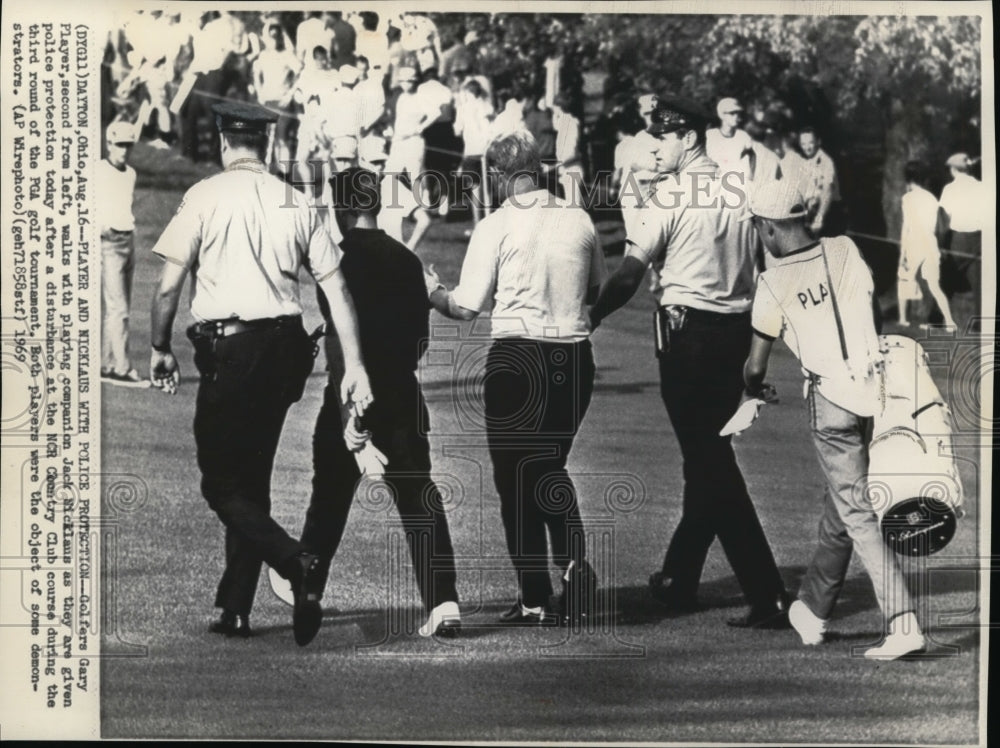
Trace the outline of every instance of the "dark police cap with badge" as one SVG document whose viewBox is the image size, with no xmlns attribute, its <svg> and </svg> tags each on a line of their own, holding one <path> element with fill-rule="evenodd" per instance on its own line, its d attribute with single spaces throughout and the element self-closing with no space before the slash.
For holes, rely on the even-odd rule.
<svg viewBox="0 0 1000 748">
<path fill-rule="evenodd" d="M 711 119 L 711 115 L 701 107 L 698 103 L 684 97 L 668 94 L 658 96 L 655 108 L 651 115 L 652 122 L 647 128 L 648 133 L 656 136 L 673 132 L 703 129 Z"/>
<path fill-rule="evenodd" d="M 265 133 L 269 124 L 276 123 L 279 115 L 267 109 L 249 102 L 223 101 L 213 105 L 212 110 L 215 115 L 216 126 L 221 131 L 256 133 Z"/>
</svg>

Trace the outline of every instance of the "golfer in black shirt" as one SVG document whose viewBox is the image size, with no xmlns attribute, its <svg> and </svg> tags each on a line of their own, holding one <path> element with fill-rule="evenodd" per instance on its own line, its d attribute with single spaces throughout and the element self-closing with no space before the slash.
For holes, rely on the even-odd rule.
<svg viewBox="0 0 1000 748">
<path fill-rule="evenodd" d="M 415 373 L 429 334 L 429 306 L 421 261 L 403 245 L 375 227 L 381 199 L 377 174 L 355 167 L 335 176 L 332 181 L 337 217 L 344 232 L 342 273 L 355 301 L 364 359 L 370 372 L 374 402 L 361 419 L 343 416 L 338 387 L 328 383 L 313 439 L 314 470 L 313 491 L 301 542 L 319 556 L 324 579 L 341 538 L 361 471 L 354 456 L 369 440 L 387 459 L 384 472 L 400 514 L 423 602 L 430 616 L 419 632 L 423 636 L 456 634 L 460 626 L 452 545 L 440 495 L 430 476 L 430 445 L 420 426 L 428 422 L 427 410 Z M 326 338 L 331 383 L 338 381 L 339 345 L 335 338 Z M 325 317 L 328 311 L 321 292 L 320 303 Z"/>
</svg>

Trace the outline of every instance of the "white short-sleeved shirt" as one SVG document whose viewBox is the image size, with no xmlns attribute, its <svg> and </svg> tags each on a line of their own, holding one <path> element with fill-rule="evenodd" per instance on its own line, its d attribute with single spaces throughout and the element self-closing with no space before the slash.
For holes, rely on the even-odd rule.
<svg viewBox="0 0 1000 748">
<path fill-rule="evenodd" d="M 133 231 L 135 227 L 133 208 L 133 202 L 136 179 L 136 171 L 128 165 L 124 170 L 119 170 L 105 159 L 98 161 L 96 169 L 96 182 L 100 196 L 98 203 L 99 220 L 102 229 L 109 228 L 119 231 Z"/>
<path fill-rule="evenodd" d="M 347 136 L 358 138 L 360 133 L 362 113 L 362 104 L 360 96 L 352 88 L 342 87 L 329 92 L 323 99 L 322 108 L 323 132 L 330 139 Z"/>
<path fill-rule="evenodd" d="M 398 98 L 395 111 L 395 121 L 393 125 L 393 138 L 397 139 L 421 135 L 422 131 L 421 123 L 428 112 L 427 102 L 422 99 L 415 92 L 411 93 L 402 92 Z"/>
<path fill-rule="evenodd" d="M 460 306 L 474 311 L 492 311 L 492 338 L 520 337 L 543 340 L 577 341 L 586 339 L 591 331 L 585 300 L 589 289 L 599 286 L 606 276 L 604 257 L 592 222 L 587 213 L 545 190 L 536 190 L 509 198 L 500 209 L 480 222 L 473 234 L 463 264 L 459 286 L 452 293 L 452 300 Z"/>
<path fill-rule="evenodd" d="M 940 206 L 950 218 L 950 230 L 964 232 L 982 231 L 983 227 L 983 216 L 988 204 L 981 182 L 968 174 L 958 173 L 954 180 L 945 186 L 941 194 Z"/>
<path fill-rule="evenodd" d="M 755 273 L 755 235 L 750 221 L 739 221 L 745 211 L 745 197 L 739 190 L 741 186 L 720 178 L 714 162 L 703 155 L 679 173 L 663 178 L 643 205 L 635 210 L 627 226 L 626 256 L 636 258 L 647 265 L 662 261 L 660 275 L 660 305 L 681 305 L 717 313 L 743 313 L 750 310 Z"/>
<path fill-rule="evenodd" d="M 881 357 L 872 311 L 873 282 L 871 273 L 853 242 L 845 236 L 822 240 L 818 245 L 779 259 L 774 266 L 760 274 L 753 304 L 752 325 L 757 332 L 771 339 L 782 338 L 807 372 L 817 376 L 819 390 L 828 400 L 860 416 L 874 415 L 878 397 L 878 363 Z M 834 310 L 834 296 L 841 320 L 847 354 L 845 361 Z M 824 251 L 829 269 L 829 281 L 824 261 Z"/>
<path fill-rule="evenodd" d="M 195 281 L 191 304 L 192 316 L 201 321 L 234 318 L 249 320 L 300 314 L 299 268 L 306 265 L 317 282 L 337 272 L 342 253 L 304 195 L 265 171 L 263 162 L 251 161 L 208 178 L 190 188 L 152 251 L 165 259 L 190 269 Z"/>
<path fill-rule="evenodd" d="M 748 133 L 741 129 L 736 129 L 732 136 L 724 136 L 719 128 L 712 128 L 706 131 L 706 155 L 718 164 L 720 173 L 735 172 L 744 173 L 748 172 L 749 163 L 745 156 L 746 151 L 751 150 L 753 142 Z"/>
<path fill-rule="evenodd" d="M 839 188 L 834 164 L 831 158 L 820 148 L 810 159 L 801 158 L 803 168 L 804 182 L 804 197 L 809 201 L 818 201 L 826 190 L 829 190 L 831 201 L 836 201 L 840 199 Z"/>
<path fill-rule="evenodd" d="M 901 203 L 902 211 L 901 255 L 910 265 L 917 266 L 928 260 L 937 261 L 940 255 L 935 232 L 938 207 L 938 203 L 933 194 L 921 187 L 917 186 L 903 195 Z"/>
</svg>

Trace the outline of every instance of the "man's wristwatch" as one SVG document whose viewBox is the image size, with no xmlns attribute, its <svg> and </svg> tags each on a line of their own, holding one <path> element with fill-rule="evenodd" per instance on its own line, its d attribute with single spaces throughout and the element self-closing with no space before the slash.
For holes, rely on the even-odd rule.
<svg viewBox="0 0 1000 748">
<path fill-rule="evenodd" d="M 167 354 L 172 353 L 172 350 L 170 342 L 168 342 L 158 345 L 154 343 L 151 346 L 152 350 L 162 354 Z"/>
</svg>

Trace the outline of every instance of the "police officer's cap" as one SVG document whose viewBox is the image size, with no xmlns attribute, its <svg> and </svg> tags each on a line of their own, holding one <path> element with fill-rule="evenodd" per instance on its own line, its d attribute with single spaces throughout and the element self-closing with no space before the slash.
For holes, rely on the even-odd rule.
<svg viewBox="0 0 1000 748">
<path fill-rule="evenodd" d="M 698 103 L 684 97 L 671 94 L 665 94 L 657 97 L 656 106 L 652 113 L 652 121 L 646 131 L 653 135 L 660 135 L 681 130 L 701 130 L 710 121 L 711 115 L 701 107 Z"/>
<path fill-rule="evenodd" d="M 216 125 L 220 131 L 245 132 L 266 132 L 268 125 L 277 121 L 278 115 L 260 106 L 247 102 L 224 101 L 213 105 L 212 110 L 215 115 Z"/>
</svg>

